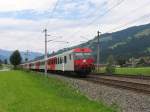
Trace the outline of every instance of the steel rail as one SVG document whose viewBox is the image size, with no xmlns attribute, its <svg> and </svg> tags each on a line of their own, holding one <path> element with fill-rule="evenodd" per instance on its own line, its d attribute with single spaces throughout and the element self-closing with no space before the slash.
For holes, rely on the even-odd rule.
<svg viewBox="0 0 150 112">
<path fill-rule="evenodd" d="M 150 96 L 150 84 L 136 82 L 132 82 L 131 80 L 129 81 L 125 80 L 127 81 L 118 79 L 117 80 L 115 79 L 110 79 L 112 78 L 106 79 L 108 78 L 94 77 L 90 76 L 82 80 L 90 81 L 91 82 L 98 83 L 111 86 L 118 88 L 126 89 L 131 90 L 142 93 L 147 94 L 149 94 Z"/>
<path fill-rule="evenodd" d="M 140 75 L 133 75 L 119 74 L 113 74 L 99 73 L 93 73 L 89 75 L 101 76 L 105 76 L 116 77 L 125 78 L 138 79 L 146 80 L 150 80 L 150 76 Z"/>
</svg>

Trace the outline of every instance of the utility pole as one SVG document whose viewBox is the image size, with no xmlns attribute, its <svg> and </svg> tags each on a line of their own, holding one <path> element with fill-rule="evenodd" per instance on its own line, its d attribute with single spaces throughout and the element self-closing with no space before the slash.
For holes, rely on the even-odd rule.
<svg viewBox="0 0 150 112">
<path fill-rule="evenodd" d="M 48 37 L 47 33 L 47 29 L 42 30 L 44 31 L 45 35 L 45 76 L 47 76 L 47 35 Z"/>
<path fill-rule="evenodd" d="M 29 51 L 28 49 L 25 54 L 24 52 L 25 58 L 25 62 L 27 62 L 28 61 Z"/>
<path fill-rule="evenodd" d="M 47 58 L 48 60 L 47 54 L 48 56 L 47 49 L 47 43 L 50 42 L 57 42 L 66 43 L 70 43 L 66 41 L 55 41 L 54 39 L 52 40 L 47 40 L 47 37 L 51 35 L 48 35 L 47 33 L 47 29 L 44 29 L 43 31 L 45 34 L 45 76 L 47 76 Z"/>
<path fill-rule="evenodd" d="M 100 58 L 100 33 L 102 32 L 98 31 L 97 34 L 98 34 L 97 38 L 98 38 L 97 51 L 97 72 L 99 70 L 99 66 Z"/>
</svg>

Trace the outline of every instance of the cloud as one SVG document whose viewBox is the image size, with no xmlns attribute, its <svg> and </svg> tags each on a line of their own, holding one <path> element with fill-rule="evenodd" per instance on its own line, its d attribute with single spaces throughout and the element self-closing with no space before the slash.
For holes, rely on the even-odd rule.
<svg viewBox="0 0 150 112">
<path fill-rule="evenodd" d="M 17 49 L 22 50 L 28 50 L 33 51 L 44 52 L 44 35 L 42 31 L 47 25 L 48 32 L 51 36 L 47 39 L 52 39 L 56 36 L 62 36 L 61 40 L 67 41 L 71 42 L 69 44 L 55 43 L 48 43 L 48 51 L 50 52 L 58 50 L 62 48 L 79 44 L 82 41 L 88 41 L 80 37 L 83 36 L 92 40 L 96 34 L 97 30 L 99 30 L 103 33 L 108 31 L 111 32 L 126 28 L 130 26 L 144 24 L 150 22 L 150 18 L 148 17 L 144 19 L 130 23 L 138 18 L 142 17 L 144 15 L 149 14 L 150 7 L 148 6 L 149 0 L 140 1 L 138 0 L 126 0 L 121 4 L 117 7 L 113 9 L 108 13 L 107 11 L 121 0 L 83 0 L 85 1 L 79 0 L 60 0 L 52 18 L 48 18 L 51 13 L 52 9 L 56 3 L 56 0 L 15 0 L 6 0 L 4 1 L 0 0 L 0 48 L 11 50 Z"/>
<path fill-rule="evenodd" d="M 0 10 L 1 12 L 12 11 L 27 10 L 31 9 L 41 11 L 49 9 L 51 9 L 56 1 L 57 0 L 37 0 L 39 1 L 35 0 L 0 0 Z"/>
</svg>

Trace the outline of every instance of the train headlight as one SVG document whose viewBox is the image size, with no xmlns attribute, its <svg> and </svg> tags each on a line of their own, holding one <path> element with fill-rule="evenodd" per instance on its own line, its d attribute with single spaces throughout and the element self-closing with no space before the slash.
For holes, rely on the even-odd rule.
<svg viewBox="0 0 150 112">
<path fill-rule="evenodd" d="M 86 61 L 84 58 L 83 62 L 85 63 Z"/>
</svg>

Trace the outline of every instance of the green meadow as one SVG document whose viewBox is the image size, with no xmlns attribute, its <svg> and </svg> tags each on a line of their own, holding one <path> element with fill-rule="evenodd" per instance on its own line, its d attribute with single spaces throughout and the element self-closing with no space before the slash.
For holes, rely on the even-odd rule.
<svg viewBox="0 0 150 112">
<path fill-rule="evenodd" d="M 77 90 L 74 89 L 66 83 L 56 78 L 49 77 L 48 79 L 41 74 L 31 72 L 17 71 L 8 71 L 6 72 L 0 72 L 0 112 L 115 112 L 115 107 L 109 107 L 101 102 L 98 102 L 90 100 L 82 94 Z"/>
<path fill-rule="evenodd" d="M 130 75 L 141 75 L 150 76 L 150 67 L 139 67 L 135 68 L 129 67 L 119 67 L 121 68 L 116 68 L 115 73 L 113 74 L 117 74 Z M 105 67 L 101 67 L 103 68 L 99 68 L 99 73 L 105 73 L 106 71 L 105 72 Z"/>
</svg>

